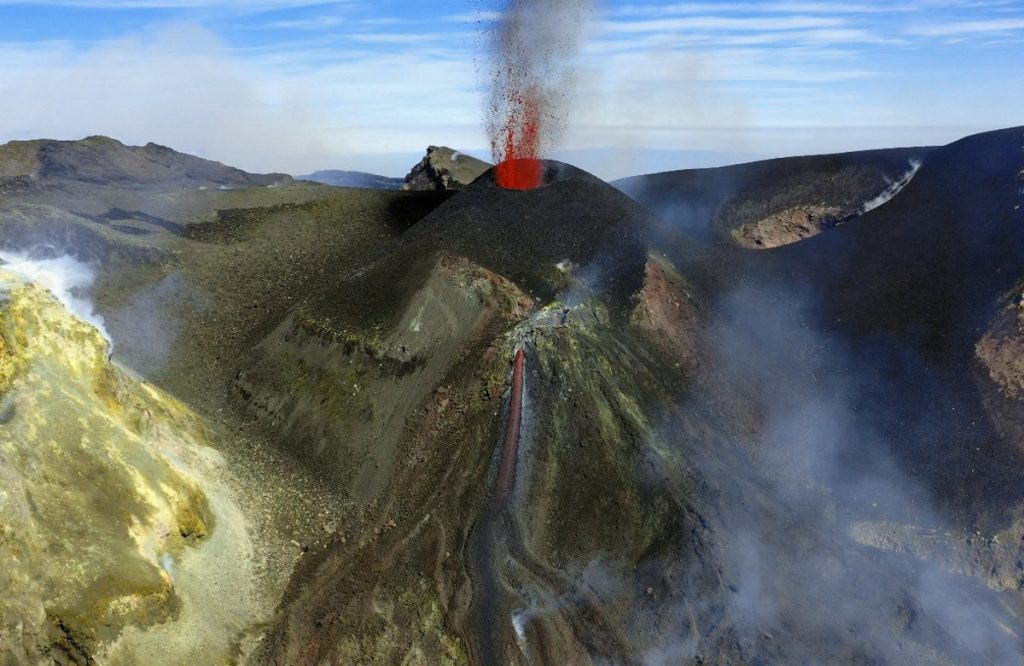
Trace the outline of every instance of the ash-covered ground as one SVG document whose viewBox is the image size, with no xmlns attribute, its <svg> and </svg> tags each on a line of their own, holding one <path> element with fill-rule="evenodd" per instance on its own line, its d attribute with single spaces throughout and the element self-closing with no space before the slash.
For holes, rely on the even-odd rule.
<svg viewBox="0 0 1024 666">
<path fill-rule="evenodd" d="M 1024 656 L 1024 363 L 1024 128 L 975 135 L 948 146 L 776 160 L 725 168 L 654 174 L 608 184 L 569 165 L 546 162 L 541 188 L 502 190 L 491 169 L 461 190 L 399 191 L 345 188 L 246 173 L 152 145 L 136 149 L 99 136 L 79 142 L 22 142 L 0 147 L 0 247 L 9 259 L 0 314 L 0 505 L 0 551 L 10 563 L 0 578 L 12 593 L 0 597 L 0 663 L 498 664 L 880 663 L 1008 664 Z M 515 416 L 519 428 L 510 493 L 499 469 Z M 512 359 L 523 349 L 522 395 L 512 396 Z M 64 305 L 106 329 L 112 346 Z M 61 302 L 25 281 L 49 285 Z"/>
</svg>

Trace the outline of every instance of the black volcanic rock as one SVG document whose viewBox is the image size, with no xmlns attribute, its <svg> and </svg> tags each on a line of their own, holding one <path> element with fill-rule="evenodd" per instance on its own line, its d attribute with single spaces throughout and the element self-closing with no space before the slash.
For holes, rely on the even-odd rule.
<svg viewBox="0 0 1024 666">
<path fill-rule="evenodd" d="M 471 257 L 480 264 L 512 279 L 542 298 L 554 297 L 551 275 L 556 272 L 555 265 L 565 260 L 581 268 L 596 289 L 621 296 L 635 292 L 642 278 L 644 261 L 644 234 L 656 221 L 648 211 L 593 175 L 567 164 L 551 161 L 545 163 L 544 186 L 528 191 L 506 190 L 496 185 L 493 168 L 412 228 L 405 239 L 408 244 L 430 244 L 455 254 Z"/>
<path fill-rule="evenodd" d="M 884 443 L 878 456 L 893 456 L 905 473 L 931 492 L 940 505 L 979 524 L 1003 521 L 1024 501 L 1024 462 L 1019 441 L 1004 433 L 1015 431 L 990 420 L 998 387 L 986 377 L 993 341 L 985 336 L 1024 274 L 1024 229 L 1019 176 L 1023 130 L 1016 128 L 974 136 L 927 152 L 915 179 L 889 203 L 826 233 L 766 253 L 730 249 L 731 242 L 693 252 L 677 247 L 675 258 L 708 291 L 720 294 L 719 309 L 740 291 L 817 332 L 781 348 L 765 345 L 760 362 L 786 368 L 794 357 L 811 366 L 831 367 L 828 349 L 843 349 L 843 371 L 832 371 L 867 385 L 856 397 L 860 412 L 874 414 L 875 439 Z M 689 201 L 679 188 L 655 186 L 662 175 L 642 184 L 663 209 L 681 209 Z M 749 342 L 765 337 L 763 317 L 750 315 Z"/>
<path fill-rule="evenodd" d="M 608 300 L 613 314 L 624 313 L 631 297 L 642 285 L 646 255 L 645 236 L 656 220 L 647 210 L 599 179 L 575 167 L 557 162 L 547 162 L 544 186 L 528 191 L 505 190 L 496 185 L 492 169 L 464 190 L 455 193 L 403 233 L 398 243 L 332 292 L 317 298 L 314 308 L 354 327 L 372 327 L 388 320 L 405 305 L 410 289 L 418 288 L 419 270 L 427 270 L 437 252 L 463 258 L 509 279 L 541 302 L 568 296 L 579 288 L 600 293 Z"/>
<path fill-rule="evenodd" d="M 852 224 L 813 240 L 788 247 L 764 265 L 745 269 L 772 277 L 789 273 L 785 282 L 813 284 L 820 295 L 821 315 L 835 335 L 865 350 L 865 363 L 878 368 L 886 379 L 877 397 L 879 412 L 894 408 L 887 441 L 894 443 L 895 454 L 946 504 L 982 523 L 1010 514 L 1024 499 L 1024 446 L 992 429 L 983 395 L 974 381 L 968 381 L 978 370 L 975 348 L 1024 273 L 1024 210 L 1021 206 L 1019 171 L 1024 159 L 1022 127 L 967 138 L 930 153 L 915 180 L 894 200 Z M 795 279 L 789 267 L 802 265 L 804 277 Z M 913 424 L 927 423 L 926 434 L 915 430 Z"/>
<path fill-rule="evenodd" d="M 980 371 L 975 349 L 1024 274 L 1024 211 L 1020 194 L 1023 128 L 1015 128 L 969 137 L 948 146 L 921 151 L 922 167 L 905 189 L 883 206 L 821 234 L 766 252 L 740 249 L 720 235 L 714 245 L 664 247 L 706 293 L 720 294 L 708 307 L 725 310 L 738 292 L 764 303 L 818 333 L 778 348 L 765 344 L 760 362 L 786 368 L 793 356 L 812 366 L 830 367 L 828 347 L 844 349 L 844 374 L 871 386 L 858 396 L 858 409 L 875 415 L 878 440 L 885 442 L 883 455 L 894 456 L 915 481 L 929 489 L 947 510 L 969 515 L 979 523 L 996 520 L 1024 501 L 1024 461 L 1020 444 L 997 433 L 986 415 L 987 389 L 970 379 Z M 793 158 L 723 169 L 644 176 L 618 183 L 663 213 L 666 238 L 679 229 L 709 228 L 723 201 L 765 188 L 772 176 L 785 183 L 792 175 L 849 158 L 851 164 L 899 164 L 908 153 L 900 151 L 814 158 Z M 745 337 L 751 343 L 766 336 L 764 318 L 752 315 Z"/>
<path fill-rule="evenodd" d="M 861 214 L 866 204 L 883 194 L 929 152 L 930 148 L 908 148 L 805 157 L 784 158 L 726 167 L 684 170 L 632 177 L 616 181 L 612 184 L 663 217 L 669 226 L 703 237 L 731 241 L 750 248 L 773 247 L 809 237 Z"/>
</svg>

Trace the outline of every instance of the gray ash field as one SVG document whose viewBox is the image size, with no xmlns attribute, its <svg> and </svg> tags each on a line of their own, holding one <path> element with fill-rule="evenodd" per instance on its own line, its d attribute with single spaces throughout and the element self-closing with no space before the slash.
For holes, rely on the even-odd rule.
<svg viewBox="0 0 1024 666">
<path fill-rule="evenodd" d="M 1024 646 L 1024 127 L 969 137 L 951 145 L 777 160 L 730 167 L 639 176 L 610 184 L 569 165 L 547 161 L 541 188 L 502 190 L 490 169 L 461 189 L 411 192 L 346 188 L 246 173 L 157 146 L 133 148 L 105 138 L 0 146 L 0 274 L 6 295 L 0 309 L 0 553 L 10 565 L 0 572 L 0 664 L 721 664 L 1019 664 Z M 94 304 L 113 345 L 34 282 L 62 265 L 78 270 L 77 299 Z M 521 395 L 513 396 L 513 358 L 524 350 Z M 508 449 L 515 453 L 512 478 L 499 470 Z M 511 424 L 521 426 L 515 448 L 507 449 Z"/>
</svg>

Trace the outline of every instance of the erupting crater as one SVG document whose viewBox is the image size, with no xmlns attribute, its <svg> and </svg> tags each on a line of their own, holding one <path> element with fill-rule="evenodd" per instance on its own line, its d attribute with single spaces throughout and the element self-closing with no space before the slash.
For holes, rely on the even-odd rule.
<svg viewBox="0 0 1024 666">
<path fill-rule="evenodd" d="M 521 158 L 503 161 L 497 165 L 495 173 L 496 183 L 503 189 L 523 191 L 535 189 L 543 185 L 543 176 L 544 166 L 542 160 L 534 158 Z"/>
<path fill-rule="evenodd" d="M 492 140 L 492 152 L 497 160 L 496 181 L 501 188 L 513 190 L 530 190 L 541 186 L 543 182 L 543 163 L 540 157 L 540 145 L 542 125 L 538 99 L 528 92 L 521 95 L 516 89 L 506 93 L 507 98 L 508 114 L 501 134 L 504 139 L 503 145 L 499 145 L 501 139 L 497 137 Z"/>
<path fill-rule="evenodd" d="M 486 111 L 486 126 L 494 161 L 498 166 L 495 179 L 498 186 L 510 190 L 531 190 L 543 185 L 544 168 L 541 157 L 555 144 L 567 121 L 574 80 L 572 72 L 582 41 L 582 30 L 593 8 L 592 0 L 501 0 L 501 18 L 489 34 L 491 63 L 488 73 L 488 83 L 491 89 L 490 101 Z"/>
</svg>

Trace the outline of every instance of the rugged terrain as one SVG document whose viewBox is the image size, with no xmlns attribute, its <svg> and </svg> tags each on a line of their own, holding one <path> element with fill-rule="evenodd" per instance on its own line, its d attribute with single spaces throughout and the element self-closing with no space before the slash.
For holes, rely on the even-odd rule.
<svg viewBox="0 0 1024 666">
<path fill-rule="evenodd" d="M 448 147 L 429 146 L 423 159 L 412 168 L 405 178 L 402 189 L 411 191 L 450 190 L 462 189 L 471 183 L 489 169 L 492 165 Z"/>
<path fill-rule="evenodd" d="M 16 565 L 3 574 L 16 593 L 1 607 L 0 648 L 8 661 L 95 663 L 203 663 L 201 655 L 256 664 L 389 663 L 1014 663 L 1022 657 L 1024 490 L 1022 330 L 1024 129 L 973 136 L 949 146 L 791 159 L 637 177 L 609 185 L 571 166 L 547 162 L 544 187 L 524 192 L 501 190 L 488 171 L 458 191 L 395 192 L 339 188 L 241 172 L 154 146 L 131 148 L 105 138 L 0 146 L 0 238 L 3 249 L 41 258 L 69 255 L 96 271 L 90 296 L 114 343 L 108 362 L 103 339 L 39 289 L 5 273 L 3 380 L 4 504 L 0 549 Z M 515 415 L 511 360 L 524 350 L 521 426 L 511 478 L 499 469 Z M 99 587 L 60 583 L 75 566 L 102 573 Z M 198 596 L 219 584 L 240 597 L 211 604 Z M 57 390 L 69 393 L 61 418 L 44 416 Z M 92 444 L 102 427 L 106 451 Z"/>
</svg>

